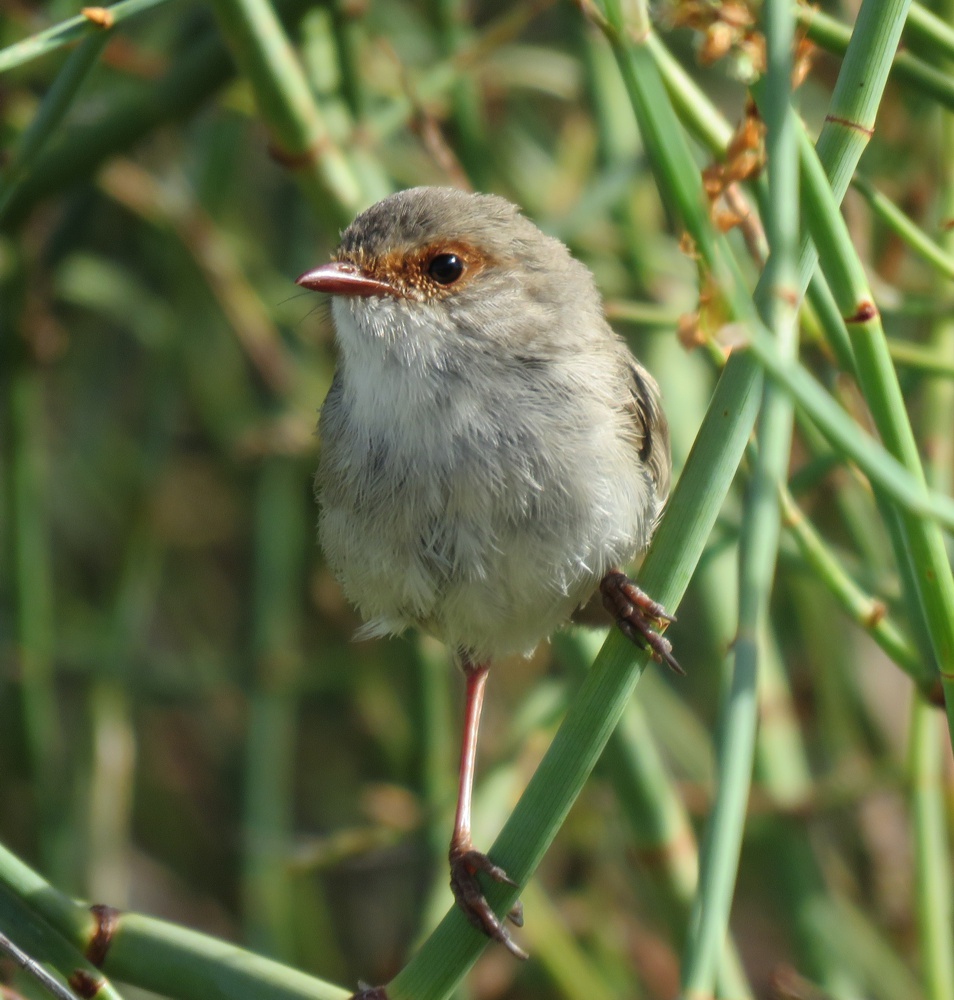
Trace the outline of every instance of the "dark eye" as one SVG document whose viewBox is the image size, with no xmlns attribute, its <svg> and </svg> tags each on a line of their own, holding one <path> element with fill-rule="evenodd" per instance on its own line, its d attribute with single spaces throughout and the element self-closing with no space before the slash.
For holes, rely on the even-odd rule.
<svg viewBox="0 0 954 1000">
<path fill-rule="evenodd" d="M 439 284 L 446 285 L 452 284 L 460 278 L 464 270 L 464 261 L 456 255 L 451 253 L 441 253 L 433 257 L 427 265 L 427 274 Z"/>
</svg>

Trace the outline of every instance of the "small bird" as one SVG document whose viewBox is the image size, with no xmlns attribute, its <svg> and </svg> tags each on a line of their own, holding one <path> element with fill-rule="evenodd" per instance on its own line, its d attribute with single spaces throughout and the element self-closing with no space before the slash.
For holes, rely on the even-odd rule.
<svg viewBox="0 0 954 1000">
<path fill-rule="evenodd" d="M 483 692 L 490 662 L 512 654 L 528 654 L 597 592 L 623 632 L 676 671 L 680 669 L 661 630 L 673 619 L 627 578 L 621 569 L 647 546 L 668 494 L 671 472 L 668 429 L 657 384 L 608 325 L 592 274 L 560 241 L 543 233 L 504 198 L 439 187 L 418 187 L 387 197 L 360 214 L 344 232 L 332 261 L 300 275 L 298 285 L 331 295 L 339 363 L 319 420 L 321 455 L 316 479 L 320 541 L 330 567 L 365 621 L 359 636 L 383 636 L 415 626 L 446 642 L 466 676 L 466 706 L 456 819 L 449 853 L 451 885 L 457 903 L 475 926 L 519 957 L 527 957 L 485 899 L 477 874 L 514 884 L 471 840 L 471 794 Z M 507 916 L 521 926 L 520 903 Z"/>
</svg>

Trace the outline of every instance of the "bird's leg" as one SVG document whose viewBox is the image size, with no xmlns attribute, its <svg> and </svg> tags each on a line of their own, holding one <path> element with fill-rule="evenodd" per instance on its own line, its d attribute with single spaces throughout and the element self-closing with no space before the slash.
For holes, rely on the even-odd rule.
<svg viewBox="0 0 954 1000">
<path fill-rule="evenodd" d="M 481 872 L 498 882 L 516 886 L 503 869 L 496 865 L 484 854 L 474 849 L 471 838 L 471 808 L 478 733 L 484 690 L 490 664 L 474 664 L 466 659 L 463 664 L 466 680 L 465 714 L 459 776 L 458 798 L 454 829 L 449 851 L 450 885 L 457 904 L 476 928 L 503 945 L 518 958 L 525 959 L 529 956 L 512 939 L 502 920 L 493 912 L 480 887 L 477 876 Z M 507 916 L 516 926 L 523 926 L 522 906 L 518 900 Z"/>
<path fill-rule="evenodd" d="M 663 630 L 674 620 L 659 603 L 653 600 L 641 590 L 622 572 L 613 569 L 599 583 L 604 606 L 614 618 L 618 627 L 626 637 L 643 648 L 648 648 L 654 659 L 665 664 L 678 674 L 685 673 L 672 654 L 671 643 L 656 630 Z"/>
</svg>

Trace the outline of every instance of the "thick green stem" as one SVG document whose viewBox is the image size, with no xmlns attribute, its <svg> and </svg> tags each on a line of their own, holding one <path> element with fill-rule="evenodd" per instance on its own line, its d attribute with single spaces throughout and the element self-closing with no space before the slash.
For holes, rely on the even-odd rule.
<svg viewBox="0 0 954 1000">
<path fill-rule="evenodd" d="M 117 914 L 111 929 L 102 970 L 109 977 L 181 1000 L 207 1000 L 211 997 L 261 997 L 265 1000 L 344 1000 L 350 992 L 215 938 L 174 924 L 133 913 Z M 0 881 L 3 891 L 24 904 L 82 954 L 87 952 L 101 922 L 89 908 L 59 892 L 0 844 Z"/>
</svg>

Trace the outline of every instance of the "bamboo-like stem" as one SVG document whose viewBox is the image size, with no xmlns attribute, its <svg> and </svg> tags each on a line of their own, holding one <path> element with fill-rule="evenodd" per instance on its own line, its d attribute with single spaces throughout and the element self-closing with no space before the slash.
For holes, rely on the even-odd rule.
<svg viewBox="0 0 954 1000">
<path fill-rule="evenodd" d="M 11 892 L 5 885 L 0 885 L 0 928 L 22 957 L 32 960 L 34 967 L 27 969 L 48 989 L 52 989 L 54 982 L 58 987 L 56 994 L 59 1000 L 76 1000 L 71 990 L 66 988 L 52 970 L 86 997 L 94 995 L 102 1000 L 122 1000 L 121 996 L 100 970 L 90 963 L 84 953 L 55 928 L 35 913 L 16 892 Z"/>
<path fill-rule="evenodd" d="M 803 169 L 820 179 L 807 193 L 813 201 L 808 221 L 829 277 L 834 294 L 845 319 L 857 363 L 858 378 L 875 423 L 888 451 L 895 456 L 926 492 L 927 482 L 899 383 L 891 361 L 880 317 L 876 310 L 863 267 L 857 257 L 845 223 L 820 180 L 822 169 L 808 142 L 803 137 Z M 950 728 L 954 734 L 954 578 L 939 525 L 902 507 L 899 513 L 914 572 L 914 580 L 944 688 Z"/>
<path fill-rule="evenodd" d="M 818 158 L 823 165 L 835 202 L 840 204 L 862 153 L 867 146 L 875 127 L 877 112 L 910 5 L 910 0 L 893 0 L 885 3 L 866 2 L 862 3 L 829 107 L 824 126 L 816 143 Z M 809 190 L 803 164 L 803 190 Z M 809 234 L 803 232 L 803 244 L 810 239 Z"/>
<path fill-rule="evenodd" d="M 837 504 L 841 519 L 855 550 L 862 559 L 872 580 L 885 580 L 892 571 L 891 557 L 885 544 L 884 533 L 873 529 L 875 509 L 868 482 L 858 470 L 848 467 L 837 492 Z M 832 450 L 813 422 L 799 412 L 799 434 L 814 459 L 789 478 L 789 488 L 793 496 L 797 497 L 811 486 L 818 486 L 826 475 L 841 464 L 840 457 Z"/>
<path fill-rule="evenodd" d="M 908 51 L 900 51 L 893 58 L 892 75 L 897 79 L 929 96 L 949 108 L 954 107 L 954 81 L 950 76 Z M 853 33 L 852 29 L 819 10 L 798 5 L 798 16 L 809 38 L 822 48 L 836 54 L 842 54 L 847 50 Z M 936 36 L 939 44 L 943 46 L 947 37 L 944 33 Z"/>
<path fill-rule="evenodd" d="M 746 347 L 770 377 L 784 387 L 793 397 L 798 405 L 836 448 L 853 462 L 890 497 L 913 515 L 931 519 L 949 530 L 954 529 L 954 500 L 936 491 L 926 490 L 914 474 L 870 436 L 861 432 L 858 426 L 802 365 L 791 366 L 780 357 L 773 342 L 758 330 L 752 330 Z"/>
<path fill-rule="evenodd" d="M 242 997 L 255 996 L 273 1000 L 344 1000 L 350 992 L 224 941 L 164 921 L 129 912 L 117 914 L 102 969 L 107 976 L 157 993 L 186 1000 L 207 1000 L 211 996 Z M 96 933 L 97 921 L 90 909 L 55 889 L 0 844 L 0 882 L 3 892 L 23 904 L 83 954 Z"/>
<path fill-rule="evenodd" d="M 935 712 L 921 697 L 913 698 L 909 743 L 909 759 L 914 837 L 915 893 L 921 968 L 928 1000 L 954 1000 L 954 894 L 951 886 L 952 876 L 949 817 L 946 813 L 943 767 L 946 754 Z M 925 442 L 927 480 L 934 488 L 950 492 L 954 487 L 954 442 L 949 431 L 954 420 L 954 381 L 934 381 L 926 386 L 922 423 L 922 437 Z M 938 211 L 941 219 L 954 217 L 954 113 L 941 111 L 939 126 L 940 165 Z M 954 320 L 950 316 L 939 318 L 931 327 L 931 348 L 947 361 L 954 363 Z M 941 235 L 942 250 L 954 254 L 954 232 L 949 230 Z M 954 0 L 944 0 L 939 10 L 950 20 L 954 15 Z M 939 276 L 934 284 L 942 291 L 943 282 Z M 946 66 L 954 67 L 954 51 Z"/>
<path fill-rule="evenodd" d="M 845 62 L 826 125 L 819 143 L 819 150 L 829 169 L 836 200 L 840 199 L 871 129 L 889 63 L 904 21 L 905 4 L 894 5 L 892 10 L 876 9 L 876 4 L 868 3 L 863 6 L 852 48 Z M 799 277 L 803 287 L 815 258 L 808 244 L 803 242 Z M 782 375 L 786 367 L 784 360 L 776 356 L 775 375 Z M 769 346 L 760 331 L 757 335 L 762 346 Z M 877 56 L 872 60 L 872 46 L 877 46 Z M 818 396 L 827 395 L 819 391 Z"/>
<path fill-rule="evenodd" d="M 95 35 L 109 32 L 97 20 L 81 13 L 0 50 L 0 73 L 4 72 L 56 51 L 60 48 Z M 105 8 L 112 26 L 166 2 L 166 0 L 121 0 Z"/>
<path fill-rule="evenodd" d="M 737 321 L 759 323 L 758 316 L 737 263 L 724 237 L 712 226 L 701 180 L 686 139 L 666 92 L 660 72 L 648 42 L 653 37 L 645 12 L 638 4 L 635 25 L 625 21 L 621 0 L 606 0 L 606 17 L 600 24 L 613 50 L 639 126 L 640 134 L 659 186 L 661 196 L 685 226 Z"/>
<path fill-rule="evenodd" d="M 77 1000 L 76 996 L 42 965 L 6 935 L 0 932 L 0 953 L 4 954 L 29 975 L 47 992 L 51 994 L 57 1000 Z"/>
<path fill-rule="evenodd" d="M 638 698 L 628 704 L 624 715 L 609 741 L 601 759 L 601 768 L 613 786 L 619 806 L 631 830 L 633 849 L 643 862 L 641 869 L 652 880 L 665 904 L 665 915 L 675 940 L 684 941 L 693 897 L 698 883 L 698 854 L 691 822 L 649 729 Z M 601 633 L 576 631 L 571 634 L 554 637 L 563 658 L 576 672 L 583 674 L 604 637 Z M 734 945 L 730 940 L 719 959 L 718 979 L 723 995 L 742 998 L 751 995 L 751 988 L 746 980 Z"/>
<path fill-rule="evenodd" d="M 903 470 L 902 466 L 869 438 L 862 438 L 857 428 L 803 368 L 787 365 L 766 337 L 753 327 L 749 344 L 773 378 L 781 382 L 825 433 L 889 493 L 913 510 L 927 511 L 918 495 L 922 488 Z M 843 149 L 854 162 L 859 158 L 873 127 L 876 104 L 866 89 L 854 99 L 858 81 L 884 85 L 883 75 L 874 81 L 865 78 L 866 56 L 861 44 L 874 44 L 869 35 L 877 40 L 883 74 L 885 59 L 890 57 L 892 39 L 897 40 L 898 24 L 890 36 L 881 33 L 868 17 L 864 24 L 866 42 L 857 44 L 852 59 L 846 59 L 844 70 L 853 82 L 841 87 L 821 137 L 829 136 L 824 147 L 833 156 L 833 150 Z M 685 77 L 676 72 L 675 65 L 659 42 L 650 35 L 649 50 L 656 53 L 668 89 L 681 97 L 676 104 L 688 118 L 695 134 L 715 147 L 729 131 L 713 107 Z M 945 525 L 950 525 L 954 509 L 947 498 L 935 493 L 929 506 Z M 803 234 L 800 258 L 800 277 L 803 281 L 816 254 L 807 236 Z M 818 200 L 825 192 L 814 193 L 817 186 L 827 187 L 817 174 L 802 179 L 807 198 Z M 836 201 L 840 198 L 850 178 L 850 171 L 841 168 L 833 184 L 842 184 L 842 190 L 834 192 Z M 842 366 L 854 371 L 854 366 L 844 356 Z"/>
<path fill-rule="evenodd" d="M 841 371 L 855 375 L 855 360 L 845 324 L 824 274 L 820 270 L 815 272 L 807 293 L 807 299 L 813 310 L 816 319 Z"/>
<path fill-rule="evenodd" d="M 695 140 L 701 143 L 715 156 L 723 157 L 734 131 L 721 112 L 680 64 L 657 34 L 653 32 L 646 37 L 646 45 L 652 56 L 675 109 Z"/>
<path fill-rule="evenodd" d="M 947 823 L 945 813 L 942 765 L 944 745 L 936 709 L 921 697 L 915 694 L 912 705 L 909 741 L 909 760 L 914 841 L 916 908 L 921 965 L 927 997 L 931 1000 L 952 1000 L 954 996 L 954 937 L 952 933 L 952 876 Z"/>
<path fill-rule="evenodd" d="M 293 171 L 319 217 L 331 222 L 347 222 L 364 203 L 365 196 L 358 178 L 343 151 L 333 140 L 323 115 L 312 94 L 297 57 L 269 0 L 213 0 L 220 25 L 239 66 L 253 87 L 260 113 L 271 133 L 274 154 Z"/>
<path fill-rule="evenodd" d="M 747 491 L 740 544 L 739 611 L 731 686 L 720 720 L 717 796 L 704 843 L 699 886 L 683 958 L 682 988 L 685 998 L 710 996 L 714 990 L 718 958 L 726 936 L 743 835 L 755 748 L 759 648 L 765 631 L 776 560 L 780 527 L 777 490 L 787 475 L 793 420 L 793 401 L 775 383 L 764 386 L 758 429 L 758 452 Z M 790 106 L 794 20 L 789 0 L 768 0 L 764 8 L 767 69 L 764 87 L 763 116 L 767 127 L 768 198 L 772 208 L 765 221 L 770 254 L 758 304 L 765 326 L 774 333 L 780 358 L 790 363 L 797 357 L 797 294 L 795 257 L 798 240 L 798 156 Z"/>
<path fill-rule="evenodd" d="M 934 493 L 926 505 L 918 495 L 922 488 L 903 466 L 857 427 L 804 368 L 787 364 L 757 326 L 750 327 L 749 346 L 771 377 L 780 383 L 838 447 L 854 461 L 890 495 L 914 511 L 931 512 L 944 524 L 951 527 L 954 508 L 949 497 Z M 885 60 L 889 58 L 900 30 L 895 9 L 885 14 L 894 27 L 891 33 L 883 34 L 867 20 L 864 31 L 871 33 L 879 45 L 873 65 L 881 68 L 876 73 L 866 76 L 868 53 L 864 46 L 875 43 L 860 35 L 851 58 L 844 62 L 853 83 L 841 88 L 838 103 L 834 102 L 822 136 L 830 135 L 825 149 L 841 149 L 852 164 L 857 162 L 873 128 L 877 102 L 874 98 L 886 81 Z M 674 62 L 657 38 L 650 34 L 646 46 L 654 54 L 668 91 L 674 95 L 675 106 L 684 114 L 696 136 L 717 151 L 722 149 L 730 130 L 717 111 Z M 814 247 L 806 233 L 802 239 L 799 258 L 799 288 L 803 288 L 816 259 Z M 843 197 L 851 172 L 842 166 L 833 184 L 836 201 Z M 802 177 L 806 190 L 822 181 L 816 176 Z M 726 367 L 727 372 L 744 360 L 735 352 Z M 846 354 L 842 359 L 844 369 L 854 371 L 854 364 Z M 839 318 L 846 350 L 850 347 L 843 321 Z M 857 128 L 848 127 L 853 120 Z"/>
</svg>

